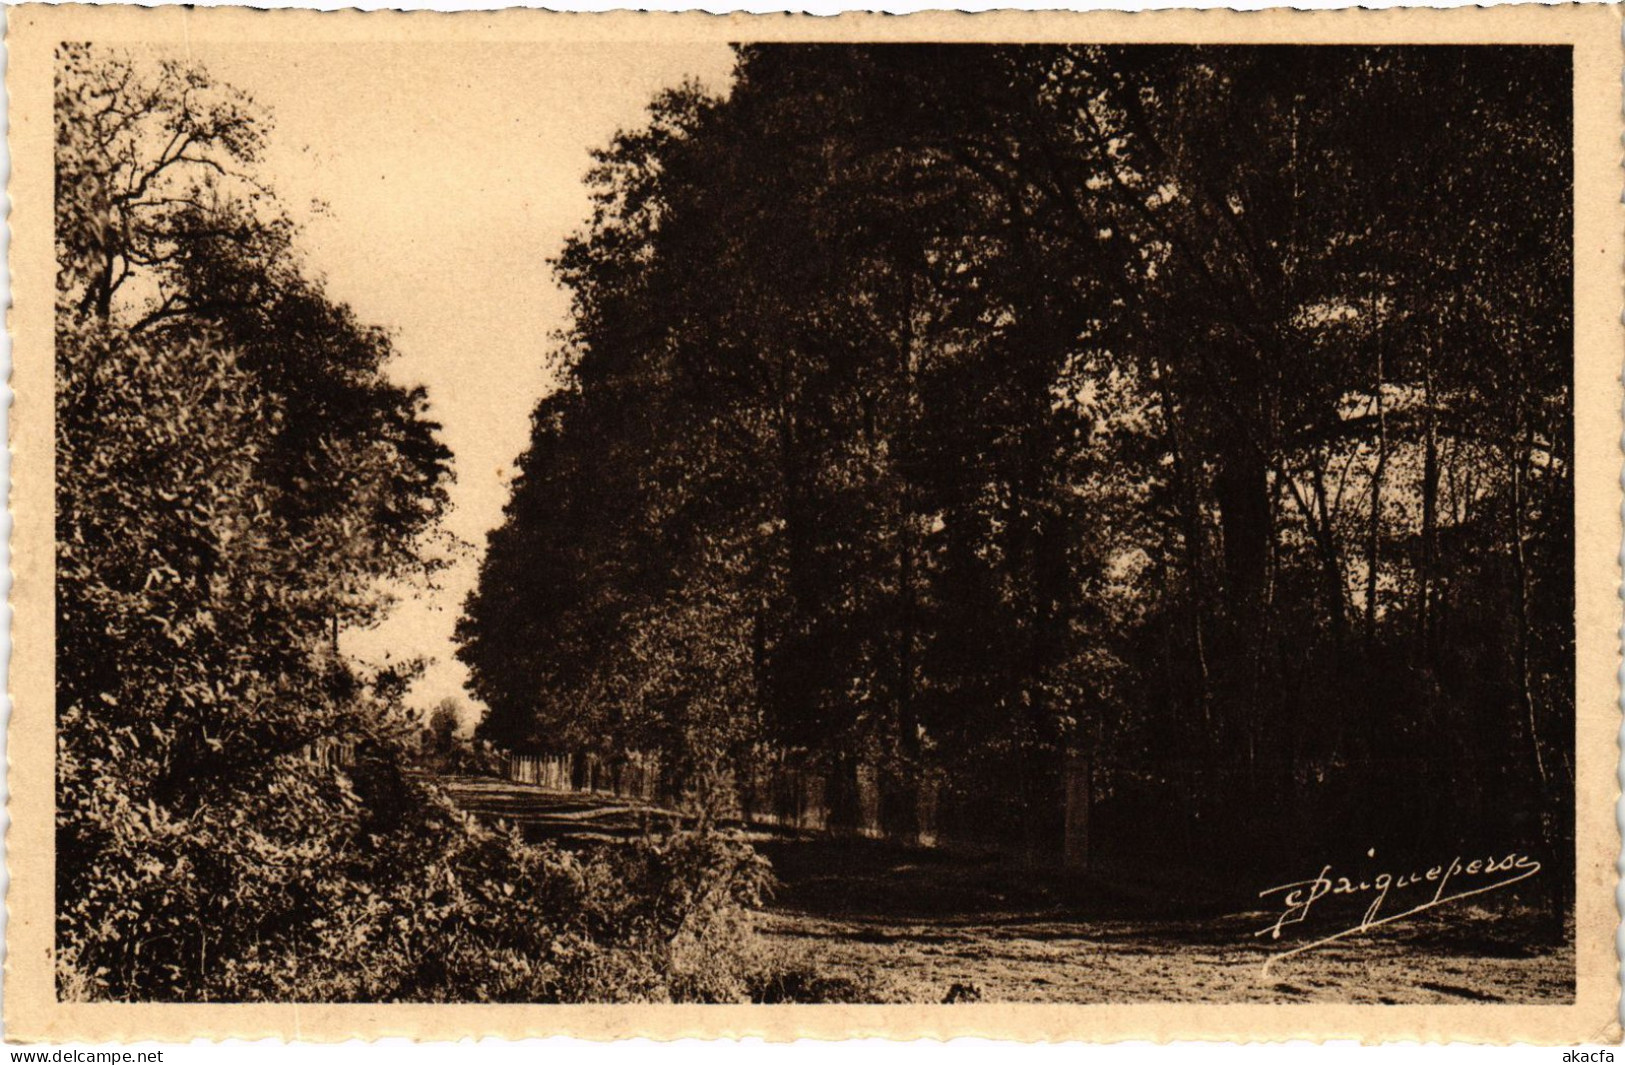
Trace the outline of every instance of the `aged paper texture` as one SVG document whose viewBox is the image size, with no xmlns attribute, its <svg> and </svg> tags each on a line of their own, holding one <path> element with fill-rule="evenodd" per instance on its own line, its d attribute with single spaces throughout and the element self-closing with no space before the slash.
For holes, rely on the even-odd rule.
<svg viewBox="0 0 1625 1065">
<path fill-rule="evenodd" d="M 498 1036 L 1316 1040 L 1615 1041 L 1621 310 L 1620 9 L 1605 5 L 1439 10 L 773 16 L 359 13 L 24 5 L 10 10 L 14 583 L 6 1034 L 12 1041 Z"/>
</svg>

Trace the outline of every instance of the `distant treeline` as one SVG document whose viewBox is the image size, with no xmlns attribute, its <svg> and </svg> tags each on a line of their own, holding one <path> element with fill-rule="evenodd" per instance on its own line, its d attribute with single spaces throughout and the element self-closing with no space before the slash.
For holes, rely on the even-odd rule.
<svg viewBox="0 0 1625 1065">
<path fill-rule="evenodd" d="M 1039 849 L 1061 833 L 1063 756 L 1081 751 L 1138 789 L 1121 797 L 1123 839 L 1183 839 L 1197 856 L 1254 865 L 1322 843 L 1406 849 L 1482 839 L 1538 847 L 1561 868 L 1569 846 L 1573 772 L 1570 99 L 1567 49 L 1486 47 L 745 46 L 725 99 L 693 86 L 659 96 L 647 120 L 596 156 L 593 218 L 556 261 L 575 314 L 556 356 L 560 387 L 538 404 L 522 472 L 458 631 L 493 743 L 530 751 L 654 751 L 701 790 L 774 748 L 837 766 L 879 765 L 894 788 L 942 772 L 944 812 Z M 830 795 L 833 817 L 855 817 L 854 796 Z"/>
</svg>

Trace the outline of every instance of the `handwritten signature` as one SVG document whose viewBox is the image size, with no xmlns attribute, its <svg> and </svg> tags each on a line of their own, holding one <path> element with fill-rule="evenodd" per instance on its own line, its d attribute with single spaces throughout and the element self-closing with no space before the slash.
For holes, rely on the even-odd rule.
<svg viewBox="0 0 1625 1065">
<path fill-rule="evenodd" d="M 1266 973 L 1275 962 L 1451 902 L 1500 889 L 1535 875 L 1542 868 L 1538 861 L 1527 855 L 1512 851 L 1504 856 L 1469 860 L 1459 855 L 1444 864 L 1431 867 L 1425 873 L 1413 872 L 1397 875 L 1387 871 L 1370 878 L 1332 877 L 1333 866 L 1327 863 L 1316 876 L 1259 891 L 1259 899 L 1280 895 L 1281 912 L 1271 924 L 1255 932 L 1255 936 L 1269 935 L 1272 940 L 1280 939 L 1283 929 L 1304 922 L 1317 902 L 1330 896 L 1370 896 L 1370 901 L 1358 922 L 1332 934 L 1294 946 L 1269 958 L 1264 965 Z M 1434 886 L 1430 897 L 1399 912 L 1383 914 L 1391 893 L 1401 893 L 1421 885 Z M 1374 849 L 1366 855 L 1375 858 Z"/>
</svg>

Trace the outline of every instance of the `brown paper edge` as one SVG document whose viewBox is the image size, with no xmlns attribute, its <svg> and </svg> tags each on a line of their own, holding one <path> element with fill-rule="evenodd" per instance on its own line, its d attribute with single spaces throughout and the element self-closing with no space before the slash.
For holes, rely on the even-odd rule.
<svg viewBox="0 0 1625 1065">
<path fill-rule="evenodd" d="M 1621 8 L 1607 5 L 1316 11 L 1022 12 L 815 16 L 544 12 L 378 13 L 24 5 L 9 9 L 7 86 L 10 94 L 14 387 L 11 429 L 13 550 L 9 874 L 3 1034 L 8 1042 L 239 1039 L 327 1041 L 403 1036 L 419 1040 L 567 1035 L 582 1038 L 945 1038 L 971 1036 L 1027 1041 L 1207 1040 L 1234 1041 L 1331 1040 L 1565 1044 L 1621 1041 L 1619 964 L 1615 954 L 1618 766 L 1621 501 L 1621 232 Z M 142 43 L 257 39 L 286 42 L 854 40 L 1375 43 L 1548 43 L 1574 46 L 1577 747 L 1577 997 L 1568 1005 L 1259 1005 L 1179 1004 L 879 1006 L 675 1006 L 66 1004 L 55 1000 L 52 960 L 54 843 L 52 334 L 52 56 L 59 40 Z"/>
</svg>

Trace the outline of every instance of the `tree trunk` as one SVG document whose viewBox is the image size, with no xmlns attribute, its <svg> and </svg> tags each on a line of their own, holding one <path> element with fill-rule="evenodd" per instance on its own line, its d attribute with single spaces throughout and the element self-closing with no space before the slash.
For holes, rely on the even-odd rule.
<svg viewBox="0 0 1625 1065">
<path fill-rule="evenodd" d="M 1201 513 L 1168 377 L 1168 367 L 1154 360 L 1153 365 L 1158 381 L 1167 434 L 1166 445 L 1171 455 L 1176 507 L 1183 543 L 1186 607 L 1196 680 L 1196 701 L 1203 727 L 1205 742 L 1211 742 L 1213 730 L 1210 674 L 1207 655 L 1204 597 L 1207 585 Z"/>
<path fill-rule="evenodd" d="M 1377 426 L 1377 456 L 1371 480 L 1366 560 L 1367 568 L 1364 637 L 1368 659 L 1374 649 L 1379 605 L 1382 526 L 1382 494 L 1388 454 L 1386 411 L 1383 393 L 1385 374 L 1382 334 L 1380 328 L 1375 332 L 1376 367 L 1374 397 Z M 1374 296 L 1370 302 L 1374 318 L 1376 308 Z"/>
<path fill-rule="evenodd" d="M 1418 639 L 1419 661 L 1431 668 L 1434 620 L 1433 583 L 1437 551 L 1438 495 L 1440 477 L 1437 432 L 1430 350 L 1423 356 L 1429 360 L 1424 375 L 1424 463 L 1422 485 L 1421 561 L 1419 566 Z"/>
<path fill-rule="evenodd" d="M 1343 577 L 1336 538 L 1332 527 L 1324 476 L 1324 465 L 1317 454 L 1313 475 L 1316 504 L 1316 519 L 1313 523 L 1313 533 L 1321 563 L 1323 588 L 1339 671 L 1343 664 L 1342 659 L 1347 633 Z"/>
<path fill-rule="evenodd" d="M 896 359 L 898 414 L 892 431 L 894 454 L 904 461 L 890 471 L 897 485 L 897 610 L 895 703 L 899 769 L 903 777 L 897 783 L 904 799 L 894 805 L 892 829 L 906 836 L 918 834 L 919 788 L 925 771 L 920 762 L 920 737 L 914 697 L 914 645 L 916 638 L 916 513 L 911 470 L 907 463 L 917 445 L 915 437 L 918 402 L 914 327 L 916 275 L 912 266 L 919 253 L 911 248 L 901 258 L 904 277 Z"/>
<path fill-rule="evenodd" d="M 1524 512 L 1526 504 L 1528 467 L 1532 445 L 1532 426 L 1525 417 L 1519 440 L 1514 446 L 1512 466 L 1512 518 L 1515 577 L 1515 606 L 1516 626 L 1515 649 L 1519 701 L 1527 727 L 1534 764 L 1543 792 L 1548 782 L 1548 774 L 1542 750 L 1530 677 L 1529 652 L 1529 570 Z"/>
<path fill-rule="evenodd" d="M 1269 518 L 1269 489 L 1266 463 L 1251 446 L 1238 445 L 1232 453 L 1221 457 L 1214 487 L 1219 506 L 1226 576 L 1224 593 L 1232 622 L 1243 632 L 1257 619 L 1268 555 Z"/>
<path fill-rule="evenodd" d="M 1226 606 L 1220 662 L 1219 710 L 1212 731 L 1214 748 L 1223 760 L 1244 757 L 1247 737 L 1253 733 L 1252 682 L 1257 673 L 1262 623 L 1262 601 L 1269 553 L 1271 510 L 1268 471 L 1264 458 L 1252 446 L 1242 445 L 1222 457 L 1214 487 L 1219 506 L 1224 552 L 1225 579 L 1222 593 Z"/>
</svg>

